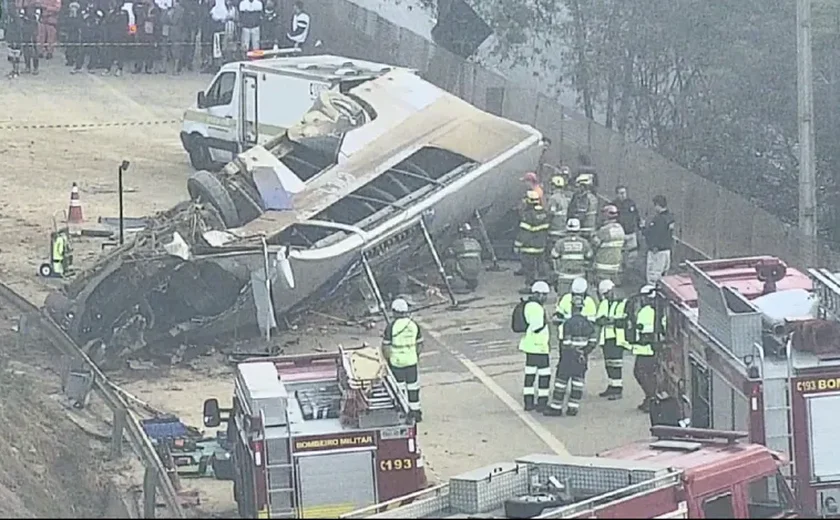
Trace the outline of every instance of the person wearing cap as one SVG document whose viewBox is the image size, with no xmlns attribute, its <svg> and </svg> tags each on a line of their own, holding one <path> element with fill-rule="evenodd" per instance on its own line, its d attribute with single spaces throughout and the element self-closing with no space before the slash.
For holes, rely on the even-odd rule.
<svg viewBox="0 0 840 520">
<path fill-rule="evenodd" d="M 581 222 L 581 226 L 582 234 L 588 238 L 595 229 L 599 204 L 597 197 L 592 191 L 593 179 L 592 174 L 587 173 L 583 173 L 578 175 L 575 181 L 575 192 L 570 203 L 569 216 L 576 218 Z"/>
<path fill-rule="evenodd" d="M 567 182 L 566 178 L 562 174 L 558 174 L 551 177 L 551 185 L 552 189 L 551 194 L 548 200 L 548 211 L 550 218 L 549 236 L 552 243 L 564 237 L 565 235 L 568 218 L 568 211 L 571 198 L 566 190 Z"/>
<path fill-rule="evenodd" d="M 570 218 L 566 225 L 566 236 L 557 241 L 552 247 L 551 254 L 552 271 L 554 276 L 555 288 L 558 295 L 566 294 L 570 289 L 572 282 L 577 278 L 586 277 L 586 271 L 592 257 L 592 249 L 589 241 L 580 236 L 580 223 L 578 219 Z"/>
<path fill-rule="evenodd" d="M 621 398 L 623 393 L 623 361 L 624 351 L 630 347 L 625 338 L 625 329 L 627 318 L 626 308 L 627 300 L 617 296 L 614 291 L 615 285 L 612 280 L 606 279 L 599 282 L 598 291 L 600 300 L 596 317 L 596 324 L 599 328 L 598 335 L 598 344 L 603 350 L 608 383 L 607 388 L 598 395 L 613 400 Z"/>
<path fill-rule="evenodd" d="M 463 223 L 459 229 L 459 236 L 449 249 L 449 253 L 445 268 L 448 275 L 457 275 L 459 280 L 465 285 L 465 292 L 472 292 L 478 287 L 480 274 L 482 269 L 482 246 L 472 235 L 472 229 L 469 223 Z M 455 290 L 463 292 L 458 286 Z"/>
<path fill-rule="evenodd" d="M 382 345 L 383 357 L 387 359 L 391 370 L 401 390 L 406 393 L 411 417 L 417 422 L 422 422 L 422 412 L 420 404 L 420 386 L 418 380 L 418 363 L 423 339 L 420 327 L 409 315 L 409 307 L 407 301 L 402 298 L 397 298 L 392 302 L 391 309 L 394 314 L 394 321 L 389 324 L 384 331 Z"/>
<path fill-rule="evenodd" d="M 597 305 L 594 299 L 587 294 L 588 288 L 588 283 L 584 277 L 579 277 L 572 282 L 570 292 L 562 295 L 557 302 L 554 315 L 554 321 L 558 326 L 559 339 L 562 340 L 564 332 L 563 325 L 572 315 L 573 306 L 577 306 L 581 307 L 581 315 L 589 320 L 594 324 L 596 319 L 597 309 Z"/>
<path fill-rule="evenodd" d="M 583 315 L 583 302 L 579 300 L 573 300 L 571 307 L 571 316 L 561 325 L 560 356 L 556 370 L 553 390 L 550 402 L 544 412 L 546 416 L 562 416 L 566 390 L 570 388 L 569 397 L 565 413 L 569 416 L 577 415 L 585 384 L 585 377 L 588 366 L 588 355 L 594 350 L 596 343 L 596 327 L 589 318 Z"/>
<path fill-rule="evenodd" d="M 525 276 L 526 287 L 519 291 L 524 294 L 528 293 L 531 286 L 540 275 L 542 262 L 545 250 L 549 227 L 548 216 L 540 201 L 539 194 L 531 189 L 527 194 L 527 205 L 522 211 L 517 238 L 514 243 L 514 247 L 520 256 L 522 274 Z"/>
<path fill-rule="evenodd" d="M 548 403 L 551 374 L 550 361 L 550 342 L 549 321 L 544 305 L 550 290 L 548 283 L 544 281 L 535 281 L 530 288 L 530 294 L 523 309 L 524 319 L 528 326 L 519 343 L 519 350 L 525 354 L 523 397 L 525 411 L 536 410 L 540 411 L 544 410 Z"/>
<path fill-rule="evenodd" d="M 671 263 L 671 252 L 674 242 L 673 233 L 675 225 L 674 217 L 668 209 L 666 197 L 662 195 L 656 195 L 653 199 L 653 203 L 656 214 L 647 224 L 643 232 L 647 247 L 646 280 L 647 284 L 653 285 L 669 271 Z"/>
<path fill-rule="evenodd" d="M 648 413 L 651 401 L 656 397 L 657 379 L 657 365 L 655 359 L 657 337 L 666 326 L 666 320 L 664 315 L 658 318 L 660 313 L 656 307 L 656 296 L 655 285 L 646 285 L 640 289 L 641 302 L 639 308 L 630 324 L 634 338 L 632 342 L 632 352 L 636 357 L 634 365 L 634 377 L 644 393 L 644 399 L 637 409 Z M 659 318 L 660 323 L 656 325 Z"/>
<path fill-rule="evenodd" d="M 625 233 L 618 221 L 618 209 L 612 205 L 605 205 L 602 211 L 604 222 L 592 238 L 592 244 L 594 252 L 593 275 L 595 280 L 611 279 L 614 283 L 619 284 L 619 274 L 621 267 Z"/>
<path fill-rule="evenodd" d="M 539 178 L 535 172 L 528 172 L 520 179 L 524 181 L 527 187 L 527 191 L 534 191 L 538 194 L 539 200 L 542 205 L 545 205 L 544 191 L 540 182 Z M 526 195 L 526 204 L 527 202 L 527 193 Z"/>
</svg>

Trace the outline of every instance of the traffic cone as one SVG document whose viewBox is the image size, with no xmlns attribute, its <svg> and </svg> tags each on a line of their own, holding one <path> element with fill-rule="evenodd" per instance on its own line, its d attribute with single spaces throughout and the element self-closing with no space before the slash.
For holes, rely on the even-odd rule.
<svg viewBox="0 0 840 520">
<path fill-rule="evenodd" d="M 76 182 L 74 182 L 71 189 L 70 200 L 67 223 L 71 224 L 75 224 L 83 222 L 83 215 L 78 186 Z"/>
</svg>

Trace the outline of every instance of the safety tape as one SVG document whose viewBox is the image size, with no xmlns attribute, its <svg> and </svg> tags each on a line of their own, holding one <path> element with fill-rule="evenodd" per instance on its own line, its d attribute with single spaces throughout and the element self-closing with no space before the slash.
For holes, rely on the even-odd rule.
<svg viewBox="0 0 840 520">
<path fill-rule="evenodd" d="M 74 47 L 152 47 L 187 46 L 213 46 L 213 42 L 58 42 L 50 44 L 46 42 L 25 43 L 20 48 L 31 47 L 36 47 L 41 50 Z M 230 41 L 236 42 L 236 47 L 240 47 L 240 41 L 238 37 Z"/>
<path fill-rule="evenodd" d="M 50 124 L 22 125 L 0 125 L 0 131 L 7 130 L 37 130 L 60 129 L 85 129 L 108 128 L 123 127 L 180 124 L 181 120 L 174 119 L 170 120 L 140 121 L 115 122 L 97 123 Z"/>
</svg>

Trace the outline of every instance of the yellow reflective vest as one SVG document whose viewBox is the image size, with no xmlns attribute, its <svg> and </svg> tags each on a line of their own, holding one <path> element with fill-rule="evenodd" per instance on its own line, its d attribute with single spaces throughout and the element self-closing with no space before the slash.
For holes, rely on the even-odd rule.
<svg viewBox="0 0 840 520">
<path fill-rule="evenodd" d="M 573 294 L 570 292 L 564 295 L 558 300 L 555 311 L 555 316 L 559 323 L 558 332 L 560 341 L 563 339 L 563 323 L 572 316 L 572 310 Z M 585 297 L 583 306 L 580 314 L 593 323 L 595 322 L 598 308 L 595 301 L 592 297 L 587 295 Z"/>
<path fill-rule="evenodd" d="M 627 315 L 626 314 L 627 299 L 614 300 L 610 301 L 605 299 L 600 302 L 596 316 L 596 320 L 600 320 L 605 317 L 608 322 L 600 327 L 598 343 L 602 347 L 607 340 L 616 339 L 616 345 L 628 349 L 631 347 L 626 340 L 625 327 Z"/>
<path fill-rule="evenodd" d="M 406 317 L 402 317 L 395 320 L 390 327 L 390 334 L 386 334 L 383 343 L 390 346 L 390 351 L 389 362 L 393 367 L 402 368 L 417 365 L 418 359 L 417 345 L 422 340 L 419 327 L 411 318 Z"/>
<path fill-rule="evenodd" d="M 641 308 L 637 313 L 635 323 L 637 327 L 637 342 L 632 347 L 633 354 L 639 356 L 654 356 L 654 351 L 652 345 L 652 341 L 655 331 L 656 309 L 651 303 Z M 665 315 L 661 319 L 662 328 L 664 329 L 667 323 Z M 641 325 L 641 329 L 638 329 L 638 325 Z"/>
<path fill-rule="evenodd" d="M 526 331 L 520 341 L 519 346 L 519 350 L 528 354 L 549 354 L 549 346 L 550 334 L 545 310 L 542 304 L 536 301 L 529 301 L 524 307 L 524 316 L 528 326 Z"/>
</svg>

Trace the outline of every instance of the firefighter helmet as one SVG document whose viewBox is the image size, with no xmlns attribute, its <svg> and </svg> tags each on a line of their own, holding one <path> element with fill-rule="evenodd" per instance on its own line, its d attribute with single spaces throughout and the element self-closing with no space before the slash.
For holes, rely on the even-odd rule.
<svg viewBox="0 0 840 520">
<path fill-rule="evenodd" d="M 408 302 L 402 298 L 396 298 L 392 303 L 391 308 L 393 312 L 402 313 L 407 313 L 409 310 Z"/>
<path fill-rule="evenodd" d="M 540 198 L 540 197 L 539 193 L 535 190 L 528 190 L 526 194 L 526 201 L 532 204 L 535 204 L 539 202 Z"/>
<path fill-rule="evenodd" d="M 592 185 L 593 181 L 592 175 L 590 174 L 581 174 L 577 177 L 576 181 L 576 185 Z"/>
<path fill-rule="evenodd" d="M 564 176 L 560 175 L 556 175 L 552 177 L 551 181 L 553 186 L 557 188 L 562 188 L 566 186 L 566 179 Z"/>
<path fill-rule="evenodd" d="M 646 296 L 654 296 L 655 294 L 655 286 L 650 284 L 647 284 L 640 289 L 640 294 Z"/>
<path fill-rule="evenodd" d="M 568 166 L 565 166 L 561 167 L 561 174 L 567 177 L 569 177 L 571 174 L 571 170 Z"/>
<path fill-rule="evenodd" d="M 603 295 L 609 292 L 614 289 L 615 285 L 613 281 L 608 279 L 600 281 L 598 288 L 598 292 Z"/>
<path fill-rule="evenodd" d="M 608 204 L 602 208 L 603 215 L 607 218 L 618 218 L 618 210 L 616 206 L 611 204 Z"/>
<path fill-rule="evenodd" d="M 535 172 L 526 172 L 521 179 L 522 181 L 526 181 L 530 183 L 536 184 L 540 183 L 537 175 Z"/>
<path fill-rule="evenodd" d="M 472 231 L 471 227 L 469 223 L 463 223 L 459 228 L 460 233 L 465 234 L 469 233 Z"/>
<path fill-rule="evenodd" d="M 582 294 L 586 292 L 588 288 L 588 284 L 586 279 L 580 277 L 573 280 L 571 287 L 571 292 L 578 295 Z"/>
<path fill-rule="evenodd" d="M 531 291 L 534 294 L 549 294 L 550 290 L 549 285 L 544 281 L 537 281 L 532 284 Z"/>
<path fill-rule="evenodd" d="M 567 221 L 566 228 L 566 230 L 572 232 L 580 231 L 581 229 L 581 224 L 578 218 L 572 218 Z"/>
</svg>

